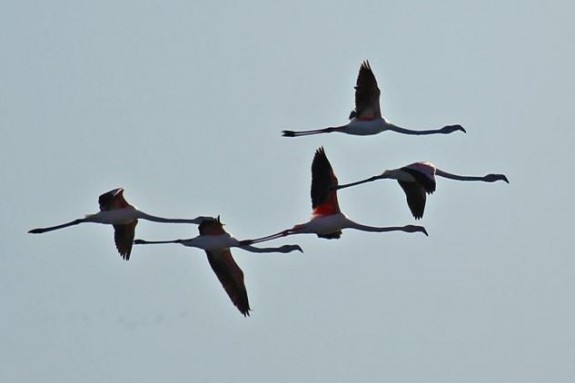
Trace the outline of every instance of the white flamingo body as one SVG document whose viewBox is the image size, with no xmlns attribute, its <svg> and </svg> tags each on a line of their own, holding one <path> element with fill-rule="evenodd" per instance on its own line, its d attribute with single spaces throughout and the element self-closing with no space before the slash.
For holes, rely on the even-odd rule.
<svg viewBox="0 0 575 383">
<path fill-rule="evenodd" d="M 448 125 L 439 129 L 417 130 L 400 127 L 389 122 L 382 116 L 380 104 L 380 91 L 375 76 L 367 60 L 361 64 L 355 87 L 355 109 L 349 116 L 350 121 L 344 125 L 312 130 L 301 131 L 283 130 L 282 135 L 288 137 L 294 137 L 325 133 L 337 132 L 361 136 L 374 135 L 386 131 L 392 131 L 403 134 L 414 135 L 447 134 L 457 131 L 467 132 L 461 125 Z"/>
<path fill-rule="evenodd" d="M 502 181 L 509 183 L 507 177 L 503 174 L 488 174 L 484 176 L 469 176 L 453 174 L 439 169 L 430 162 L 424 161 L 410 164 L 401 168 L 388 170 L 385 171 L 379 175 L 367 178 L 359 181 L 337 186 L 337 189 L 342 189 L 357 185 L 382 179 L 392 179 L 397 180 L 405 193 L 407 202 L 414 218 L 419 219 L 423 217 L 426 201 L 426 194 L 432 194 L 436 189 L 436 176 L 459 181 L 471 181 L 490 182 Z"/>
<path fill-rule="evenodd" d="M 143 218 L 143 213 L 133 206 L 128 207 L 114 210 L 103 211 L 93 214 L 87 214 L 84 219 L 84 222 L 89 223 L 93 223 L 108 224 L 112 225 L 117 224 L 128 224 L 140 218 Z"/>
<path fill-rule="evenodd" d="M 339 132 L 348 134 L 361 136 L 374 135 L 390 129 L 389 128 L 391 125 L 383 118 L 377 118 L 370 120 L 362 120 L 354 118 L 349 123 L 345 125 L 335 129 L 334 132 Z"/>
<path fill-rule="evenodd" d="M 201 249 L 208 251 L 212 251 L 224 249 L 238 246 L 239 241 L 228 233 L 217 235 L 204 235 L 198 236 L 194 238 L 180 240 L 178 243 L 188 247 L 193 247 Z"/>
<path fill-rule="evenodd" d="M 308 222 L 296 225 L 292 228 L 267 236 L 250 240 L 241 241 L 242 244 L 250 244 L 263 242 L 283 237 L 288 235 L 310 233 L 316 234 L 319 238 L 334 239 L 340 238 L 343 229 L 353 229 L 370 232 L 380 232 L 401 231 L 410 233 L 417 232 L 421 232 L 427 235 L 426 229 L 420 226 L 410 225 L 399 227 L 376 227 L 363 225 L 353 221 L 340 211 L 339 205 L 337 199 L 337 188 L 338 182 L 330 163 L 325 154 L 323 148 L 319 148 L 316 152 L 312 164 L 312 180 L 311 195 L 313 212 L 311 218 Z"/>
<path fill-rule="evenodd" d="M 320 235 L 318 236 L 323 236 L 338 232 L 345 228 L 349 227 L 349 222 L 351 222 L 343 213 L 340 212 L 328 215 L 312 215 L 310 221 L 300 224 L 294 226 L 294 230 L 302 234 L 307 233 Z"/>
</svg>

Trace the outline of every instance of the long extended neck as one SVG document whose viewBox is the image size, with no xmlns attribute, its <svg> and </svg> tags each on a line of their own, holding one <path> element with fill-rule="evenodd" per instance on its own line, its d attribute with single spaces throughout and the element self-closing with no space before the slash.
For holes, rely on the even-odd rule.
<svg viewBox="0 0 575 383">
<path fill-rule="evenodd" d="M 380 175 L 381 176 L 377 176 L 369 177 L 369 178 L 354 182 L 337 186 L 336 188 L 337 190 L 346 188 L 358 185 L 365 183 L 371 182 L 380 179 L 384 178 Z"/>
<path fill-rule="evenodd" d="M 27 232 L 30 233 L 37 234 L 65 228 L 70 226 L 77 225 L 83 222 L 87 222 L 87 220 L 85 219 L 76 219 L 76 220 L 66 223 L 59 225 L 43 228 L 38 228 L 30 230 Z"/>
<path fill-rule="evenodd" d="M 385 232 L 400 231 L 412 233 L 413 232 L 421 232 L 428 236 L 426 229 L 424 227 L 415 225 L 398 226 L 382 227 L 376 227 L 364 225 L 357 223 L 353 221 L 349 220 L 347 226 L 350 228 L 362 231 L 373 232 Z"/>
<path fill-rule="evenodd" d="M 138 239 L 136 239 L 135 241 L 134 239 L 134 244 L 140 245 L 141 244 L 160 244 L 177 243 L 181 243 L 186 240 L 179 239 L 177 240 L 156 241 L 150 241 Z"/>
<path fill-rule="evenodd" d="M 154 222 L 165 223 L 171 223 L 194 224 L 199 224 L 205 220 L 214 218 L 210 217 L 200 216 L 193 219 L 166 218 L 151 215 L 139 210 L 138 215 L 139 218 Z"/>
<path fill-rule="evenodd" d="M 446 178 L 461 181 L 473 181 L 494 182 L 500 180 L 504 181 L 508 183 L 509 182 L 506 176 L 502 174 L 490 174 L 483 176 L 468 176 L 458 175 L 446 172 L 436 168 L 436 175 Z"/>
<path fill-rule="evenodd" d="M 239 241 L 239 246 L 242 247 L 251 245 L 276 239 L 287 236 L 288 235 L 295 234 L 295 233 L 292 229 L 288 229 L 274 234 L 263 237 L 258 238 Z"/>
<path fill-rule="evenodd" d="M 425 135 L 438 134 L 442 133 L 440 129 L 424 130 L 413 130 L 392 125 L 393 126 L 388 129 L 390 130 L 398 133 L 412 135 Z"/>
<path fill-rule="evenodd" d="M 270 253 L 274 252 L 281 253 L 288 253 L 294 251 L 298 251 L 303 252 L 300 246 L 296 245 L 285 245 L 278 247 L 270 247 L 264 248 L 256 247 L 248 245 L 241 245 L 237 247 L 243 250 L 255 253 Z M 240 241 L 240 245 L 241 244 L 242 241 Z"/>
<path fill-rule="evenodd" d="M 342 131 L 346 126 L 345 124 L 344 126 L 332 127 L 314 130 L 299 131 L 285 130 L 282 131 L 282 136 L 287 137 L 294 137 L 310 135 L 335 132 L 340 131 Z"/>
<path fill-rule="evenodd" d="M 451 125 L 445 126 L 439 129 L 421 130 L 416 130 L 404 128 L 398 126 L 390 123 L 388 123 L 386 129 L 392 131 L 403 134 L 412 135 L 420 135 L 443 134 L 447 134 L 451 133 L 455 131 L 459 131 L 466 132 L 464 128 L 459 125 Z"/>
</svg>

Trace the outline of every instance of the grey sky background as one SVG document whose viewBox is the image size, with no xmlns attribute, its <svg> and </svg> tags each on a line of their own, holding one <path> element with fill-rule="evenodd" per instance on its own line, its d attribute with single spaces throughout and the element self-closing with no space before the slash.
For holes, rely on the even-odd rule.
<svg viewBox="0 0 575 383">
<path fill-rule="evenodd" d="M 98 382 L 270 381 L 523 382 L 572 382 L 575 378 L 575 262 L 571 243 L 573 207 L 573 105 L 575 54 L 574 5 L 568 1 L 452 1 L 292 2 L 280 5 L 267 2 L 111 1 L 5 1 L 0 4 L 0 173 L 2 177 L 0 263 L 0 380 L 8 382 L 67 381 Z M 310 166 L 315 148 L 323 145 L 341 182 L 348 182 L 420 160 L 428 160 L 449 172 L 473 175 L 506 173 L 512 184 L 472 184 L 440 179 L 422 221 L 431 237 L 401 233 L 379 234 L 348 231 L 336 242 L 301 235 L 275 243 L 300 243 L 305 254 L 254 254 L 232 251 L 244 273 L 253 313 L 244 319 L 229 301 L 201 251 L 177 246 L 135 247 L 130 262 L 123 262 L 114 249 L 112 227 L 88 224 L 38 236 L 25 233 L 31 228 L 61 223 L 98 210 L 97 195 L 116 187 L 125 186 L 127 199 L 148 213 L 176 217 L 220 214 L 227 230 L 240 239 L 265 235 L 309 219 Z M 344 123 L 354 103 L 353 88 L 360 62 L 369 59 L 382 91 L 382 113 L 397 125 L 423 129 L 461 122 L 469 133 L 415 138 L 386 132 L 369 138 L 329 134 L 291 139 L 279 137 L 282 129 L 311 129 Z M 340 192 L 341 209 L 356 221 L 378 226 L 414 223 L 398 184 L 379 182 Z M 197 226 L 139 223 L 136 236 L 150 240 L 197 236 Z"/>
</svg>

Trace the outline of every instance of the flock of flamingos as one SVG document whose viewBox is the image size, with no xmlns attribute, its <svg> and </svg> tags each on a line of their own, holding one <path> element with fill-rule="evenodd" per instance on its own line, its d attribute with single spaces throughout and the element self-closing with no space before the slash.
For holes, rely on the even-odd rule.
<svg viewBox="0 0 575 383">
<path fill-rule="evenodd" d="M 395 179 L 405 193 L 408 207 L 415 219 L 423 218 L 427 194 L 432 194 L 437 186 L 435 176 L 461 181 L 509 182 L 504 174 L 490 174 L 483 176 L 464 176 L 452 174 L 437 168 L 429 162 L 417 162 L 397 169 L 387 170 L 378 175 L 351 183 L 340 185 L 323 148 L 318 148 L 312 161 L 312 181 L 311 188 L 312 214 L 310 220 L 274 234 L 255 239 L 238 240 L 224 230 L 219 217 L 199 217 L 192 219 L 174 219 L 155 216 L 146 213 L 125 201 L 123 188 L 117 188 L 99 196 L 100 211 L 61 225 L 30 230 L 29 233 L 38 234 L 85 223 L 113 224 L 115 245 L 123 259 L 129 260 L 133 244 L 159 244 L 174 243 L 205 250 L 210 265 L 233 303 L 243 316 L 249 316 L 250 307 L 242 271 L 233 259 L 230 248 L 235 247 L 255 253 L 274 252 L 286 253 L 303 250 L 297 245 L 285 245 L 278 247 L 258 247 L 252 245 L 291 235 L 309 233 L 328 239 L 339 239 L 344 228 L 372 232 L 383 232 L 398 231 L 427 234 L 425 227 L 414 225 L 391 227 L 372 227 L 355 222 L 341 212 L 337 199 L 337 190 L 381 179 Z M 465 130 L 461 125 L 450 125 L 434 130 L 411 130 L 394 125 L 383 118 L 380 107 L 380 90 L 368 61 L 361 64 L 355 88 L 355 109 L 351 113 L 347 124 L 339 126 L 307 131 L 283 131 L 283 136 L 290 137 L 337 132 L 355 135 L 374 135 L 388 130 L 404 134 L 416 135 L 447 134 Z M 199 225 L 199 236 L 193 238 L 161 241 L 148 241 L 135 238 L 135 229 L 139 219 L 163 223 L 186 223 Z"/>
</svg>

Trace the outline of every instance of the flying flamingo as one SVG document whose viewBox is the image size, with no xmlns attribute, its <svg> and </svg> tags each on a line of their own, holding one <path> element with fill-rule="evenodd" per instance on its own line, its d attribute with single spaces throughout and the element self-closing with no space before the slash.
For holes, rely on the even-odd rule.
<svg viewBox="0 0 575 383">
<path fill-rule="evenodd" d="M 283 130 L 282 135 L 288 137 L 293 137 L 324 133 L 339 132 L 354 135 L 374 135 L 388 130 L 404 134 L 415 135 L 446 134 L 458 131 L 466 132 L 464 128 L 460 125 L 449 125 L 439 129 L 429 130 L 415 130 L 399 127 L 387 121 L 382 115 L 380 107 L 380 91 L 375 77 L 368 61 L 365 61 L 361 64 L 355 88 L 355 109 L 349 116 L 350 122 L 344 125 L 315 130 L 303 131 L 299 131 Z"/>
<path fill-rule="evenodd" d="M 129 204 L 123 196 L 124 188 L 116 188 L 99 196 L 99 202 L 100 210 L 98 213 L 86 215 L 85 218 L 76 219 L 70 222 L 55 226 L 43 228 L 30 229 L 29 233 L 38 234 L 60 229 L 79 224 L 89 222 L 93 223 L 110 224 L 114 226 L 114 236 L 116 248 L 124 260 L 129 260 L 135 233 L 135 228 L 139 219 L 164 223 L 182 223 L 199 224 L 208 217 L 201 216 L 193 219 L 178 219 L 164 218 L 150 215 Z"/>
<path fill-rule="evenodd" d="M 363 225 L 355 222 L 351 220 L 344 214 L 340 210 L 337 199 L 337 191 L 338 181 L 323 148 L 319 148 L 316 152 L 312 164 L 312 181 L 311 190 L 312 208 L 313 210 L 311 220 L 305 223 L 296 225 L 292 228 L 262 238 L 243 241 L 242 244 L 253 244 L 295 234 L 312 233 L 321 238 L 332 239 L 340 238 L 343 229 L 347 228 L 371 232 L 379 232 L 402 231 L 411 233 L 414 232 L 422 232 L 427 235 L 425 228 L 420 226 L 410 225 L 399 227 L 375 227 Z"/>
<path fill-rule="evenodd" d="M 426 200 L 426 194 L 432 194 L 436 188 L 436 184 L 435 175 L 450 179 L 461 181 L 474 181 L 493 182 L 501 180 L 510 183 L 504 174 L 488 174 L 484 176 L 465 176 L 449 173 L 439 169 L 434 165 L 429 162 L 417 162 L 398 169 L 386 170 L 382 174 L 359 181 L 338 186 L 337 189 L 341 189 L 381 179 L 396 179 L 405 193 L 408 205 L 414 218 L 419 219 L 423 217 Z"/>
<path fill-rule="evenodd" d="M 297 250 L 303 252 L 301 248 L 297 245 L 285 245 L 275 248 L 262 248 L 246 245 L 241 245 L 239 241 L 232 236 L 223 229 L 223 225 L 218 217 L 217 219 L 207 219 L 201 222 L 199 226 L 200 235 L 194 238 L 163 241 L 147 241 L 138 239 L 133 242 L 136 244 L 155 244 L 176 243 L 190 247 L 196 247 L 205 250 L 211 267 L 233 303 L 244 316 L 249 316 L 250 307 L 247 293 L 244 282 L 244 276 L 242 271 L 233 259 L 230 249 L 232 247 L 238 247 L 247 251 L 259 253 L 275 252 L 286 253 Z"/>
</svg>

